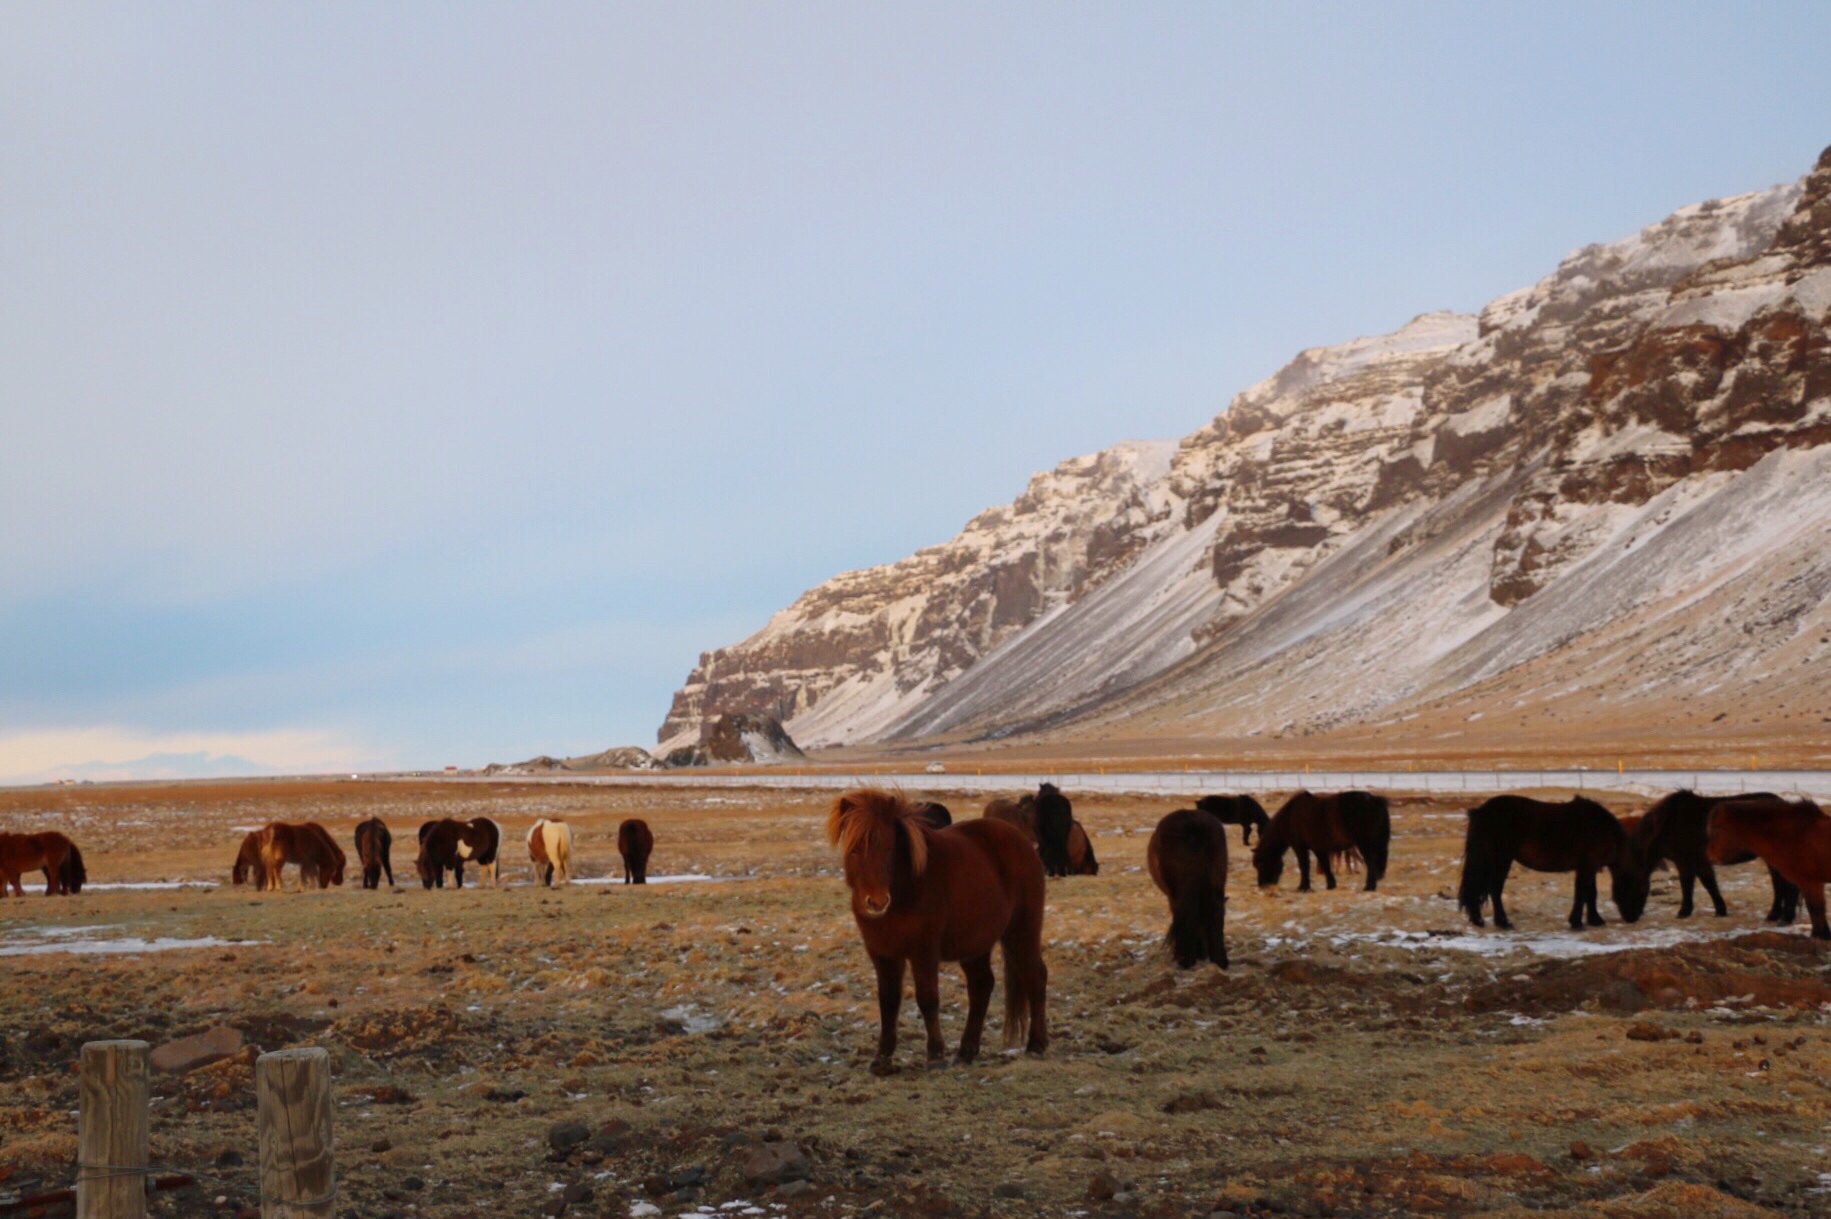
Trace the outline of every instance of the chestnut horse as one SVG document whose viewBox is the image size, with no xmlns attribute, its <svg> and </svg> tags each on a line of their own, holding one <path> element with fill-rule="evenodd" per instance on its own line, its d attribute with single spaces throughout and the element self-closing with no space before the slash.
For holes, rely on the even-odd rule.
<svg viewBox="0 0 1831 1219">
<path fill-rule="evenodd" d="M 1017 798 L 1001 797 L 995 798 L 986 804 L 983 815 L 987 819 L 1003 821 L 1020 829 L 1033 845 L 1037 845 L 1036 810 L 1035 795 L 1027 793 Z"/>
<path fill-rule="evenodd" d="M 960 822 L 941 830 L 932 830 L 900 795 L 873 788 L 844 793 L 833 802 L 827 825 L 828 839 L 841 850 L 854 918 L 876 972 L 881 1036 L 871 1070 L 876 1074 L 891 1074 L 906 961 L 912 967 L 917 1004 L 925 1024 L 927 1060 L 934 1066 L 946 1056 L 939 1023 L 938 967 L 942 961 L 960 961 L 968 989 L 968 1013 L 958 1052 L 961 1063 L 975 1059 L 995 981 L 990 959 L 993 946 L 1002 944 L 1006 990 L 1004 1040 L 1007 1050 L 1023 1042 L 1029 1054 L 1043 1054 L 1048 1042 L 1045 1008 L 1047 969 L 1041 951 L 1046 879 L 1038 854 L 1022 831 L 993 817 Z"/>
<path fill-rule="evenodd" d="M 1090 838 L 1080 821 L 1072 821 L 1067 843 L 1069 875 L 1098 875 L 1099 865 Z"/>
<path fill-rule="evenodd" d="M 246 833 L 240 845 L 232 871 L 232 885 L 239 886 L 245 883 L 252 883 L 257 890 L 264 891 L 267 887 L 266 875 L 261 859 L 262 830 L 255 830 Z"/>
<path fill-rule="evenodd" d="M 654 835 L 645 820 L 632 818 L 622 821 L 618 828 L 617 847 L 624 863 L 624 884 L 646 884 L 646 871 L 654 844 Z"/>
<path fill-rule="evenodd" d="M 536 878 L 543 885 L 551 887 L 557 878 L 560 883 L 568 883 L 571 877 L 571 852 L 572 834 L 568 824 L 560 820 L 542 819 L 536 821 L 528 832 L 527 843 Z"/>
<path fill-rule="evenodd" d="M 1216 817 L 1224 824 L 1242 826 L 1242 845 L 1251 846 L 1253 832 L 1256 827 L 1262 835 L 1270 821 L 1262 806 L 1253 796 L 1242 794 L 1233 796 L 1213 795 L 1204 796 L 1197 801 L 1195 807 Z"/>
<path fill-rule="evenodd" d="M 56 830 L 30 834 L 0 834 L 0 897 L 4 897 L 9 883 L 16 896 L 24 896 L 21 878 L 27 872 L 41 869 L 46 879 L 46 896 L 77 895 L 87 881 L 86 869 L 80 851 L 71 839 Z"/>
<path fill-rule="evenodd" d="M 1831 818 L 1809 799 L 1790 802 L 1776 798 L 1727 800 L 1717 804 L 1708 817 L 1707 848 L 1711 860 L 1727 864 L 1743 854 L 1755 854 L 1800 890 L 1810 914 L 1813 938 L 1831 941 L 1831 923 L 1827 923 L 1826 884 L 1831 881 Z"/>
<path fill-rule="evenodd" d="M 1168 899 L 1171 916 L 1167 942 L 1178 968 L 1188 969 L 1204 959 L 1225 970 L 1228 965 L 1224 936 L 1225 896 L 1228 862 L 1226 826 L 1214 815 L 1201 809 L 1180 809 L 1166 815 L 1155 828 L 1147 846 L 1147 867 L 1153 883 Z"/>
<path fill-rule="evenodd" d="M 390 860 L 392 836 L 384 822 L 379 817 L 372 817 L 356 825 L 354 838 L 357 855 L 362 867 L 362 884 L 365 889 L 372 890 L 379 888 L 381 877 L 385 871 L 390 888 L 394 885 Z"/>
<path fill-rule="evenodd" d="M 1366 865 L 1364 891 L 1375 891 L 1385 872 L 1391 835 L 1388 803 L 1384 797 L 1356 790 L 1323 797 L 1299 790 L 1263 828 L 1253 858 L 1260 887 L 1275 887 L 1281 879 L 1285 850 L 1295 851 L 1300 873 L 1299 892 L 1310 892 L 1310 856 L 1313 851 L 1328 890 L 1337 887 L 1331 859 L 1339 852 L 1357 850 Z"/>
<path fill-rule="evenodd" d="M 1540 872 L 1575 872 L 1576 880 L 1568 922 L 1573 930 L 1605 925 L 1599 912 L 1596 873 L 1605 868 L 1610 871 L 1613 900 L 1625 922 L 1634 923 L 1644 911 L 1649 891 L 1649 871 L 1640 851 L 1616 817 L 1599 803 L 1580 797 L 1561 803 L 1551 803 L 1507 794 L 1489 800 L 1469 812 L 1458 902 L 1474 926 L 1483 927 L 1482 904 L 1491 898 L 1496 927 L 1511 928 L 1501 896 L 1514 861 Z"/>
<path fill-rule="evenodd" d="M 484 816 L 467 821 L 446 818 L 420 826 L 420 849 L 415 868 L 425 889 L 444 888 L 445 872 L 453 872 L 455 887 L 463 888 L 463 868 L 468 861 L 478 865 L 483 881 L 494 883 L 500 844 L 500 830 L 495 822 Z"/>
<path fill-rule="evenodd" d="M 316 822 L 288 823 L 275 821 L 253 833 L 255 858 L 254 875 L 261 890 L 278 892 L 283 890 L 283 869 L 289 864 L 297 864 L 300 872 L 300 892 L 314 885 L 321 889 L 343 884 L 347 857 L 324 828 Z M 242 854 L 238 854 L 235 875 L 243 874 L 243 856 L 248 848 L 245 838 Z"/>
<path fill-rule="evenodd" d="M 1729 910 L 1717 884 L 1714 866 L 1707 852 L 1707 824 L 1710 811 L 1725 800 L 1778 800 L 1774 793 L 1756 793 L 1733 797 L 1705 797 L 1688 790 L 1681 790 L 1661 799 L 1630 825 L 1630 818 L 1621 819 L 1653 870 L 1669 860 L 1677 870 L 1681 887 L 1681 902 L 1677 917 L 1689 918 L 1694 910 L 1694 884 L 1701 881 L 1718 917 L 1726 916 Z M 1766 919 L 1775 923 L 1791 924 L 1797 916 L 1799 890 L 1769 866 L 1773 897 Z M 1725 861 L 1726 865 L 1750 862 L 1756 857 L 1750 852 Z"/>
</svg>

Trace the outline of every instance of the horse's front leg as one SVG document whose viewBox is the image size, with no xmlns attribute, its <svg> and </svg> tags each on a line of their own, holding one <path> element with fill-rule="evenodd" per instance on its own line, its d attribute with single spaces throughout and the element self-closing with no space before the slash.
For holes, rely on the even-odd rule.
<svg viewBox="0 0 1831 1219">
<path fill-rule="evenodd" d="M 983 956 L 961 962 L 968 989 L 968 1014 L 958 1056 L 961 1063 L 971 1063 L 976 1057 L 980 1046 L 984 1022 L 995 985 L 995 978 L 989 953 Z"/>
<path fill-rule="evenodd" d="M 1586 872 L 1580 867 L 1575 870 L 1573 901 L 1568 917 L 1569 926 L 1574 930 L 1582 930 L 1586 890 L 1585 884 Z"/>
<path fill-rule="evenodd" d="M 1326 890 L 1333 890 L 1338 886 L 1331 858 L 1331 853 L 1327 850 L 1319 850 L 1316 857 L 1318 870 L 1324 879 Z"/>
<path fill-rule="evenodd" d="M 897 1037 L 896 1027 L 901 1004 L 904 973 L 904 959 L 873 956 L 873 963 L 877 974 L 878 1000 L 880 1015 L 880 1037 L 876 1056 L 870 1067 L 873 1074 L 882 1075 L 892 1074 L 895 1070 L 893 1060 Z"/>
<path fill-rule="evenodd" d="M 462 861 L 458 861 L 453 868 L 454 886 L 459 889 L 463 888 L 464 880 L 464 869 Z"/>
<path fill-rule="evenodd" d="M 1295 848 L 1295 854 L 1299 867 L 1300 877 L 1299 892 L 1309 892 L 1311 888 L 1310 867 L 1310 854 L 1308 848 L 1300 846 Z"/>
<path fill-rule="evenodd" d="M 1715 917 L 1726 917 L 1729 909 L 1717 883 L 1713 865 L 1707 862 L 1697 872 L 1698 877 L 1712 901 Z"/>
<path fill-rule="evenodd" d="M 1694 911 L 1694 890 L 1697 874 L 1692 867 L 1684 863 L 1678 863 L 1677 867 L 1681 889 L 1681 903 L 1676 917 L 1682 919 L 1691 917 Z"/>
<path fill-rule="evenodd" d="M 945 1061 L 945 1047 L 940 1028 L 939 1015 L 938 957 L 912 958 L 911 963 L 916 1000 L 926 1030 L 926 1057 L 931 1067 Z"/>
<path fill-rule="evenodd" d="M 1503 892 L 1511 865 L 1510 860 L 1498 873 L 1493 883 L 1490 893 L 1494 925 L 1500 930 L 1510 930 L 1512 926 L 1510 919 L 1505 910 L 1503 902 Z"/>
<path fill-rule="evenodd" d="M 1605 925 L 1605 920 L 1598 909 L 1599 895 L 1598 872 L 1592 871 L 1588 873 L 1586 891 L 1587 924 L 1591 927 L 1600 927 Z"/>
</svg>

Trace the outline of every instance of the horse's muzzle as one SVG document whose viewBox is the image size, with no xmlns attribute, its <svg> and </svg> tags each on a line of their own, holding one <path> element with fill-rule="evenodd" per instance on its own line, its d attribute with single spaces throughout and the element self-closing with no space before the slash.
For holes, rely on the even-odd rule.
<svg viewBox="0 0 1831 1219">
<path fill-rule="evenodd" d="M 868 897 L 861 897 L 859 905 L 860 910 L 866 917 L 875 918 L 880 917 L 887 913 L 890 907 L 890 900 L 886 897 L 880 906 L 874 899 Z"/>
</svg>

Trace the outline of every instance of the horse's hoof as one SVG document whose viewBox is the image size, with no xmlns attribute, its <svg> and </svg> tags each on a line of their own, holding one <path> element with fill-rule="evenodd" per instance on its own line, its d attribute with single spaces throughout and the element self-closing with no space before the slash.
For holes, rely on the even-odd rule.
<svg viewBox="0 0 1831 1219">
<path fill-rule="evenodd" d="M 898 1069 L 892 1060 L 882 1058 L 874 1058 L 869 1066 L 870 1073 L 879 1077 L 889 1077 L 898 1073 Z"/>
<path fill-rule="evenodd" d="M 1602 927 L 1606 925 L 1606 921 L 1600 917 L 1593 917 L 1586 920 L 1589 927 Z"/>
<path fill-rule="evenodd" d="M 1676 917 L 1680 919 L 1687 919 L 1691 917 L 1693 913 L 1693 910 L 1682 908 L 1677 913 Z"/>
<path fill-rule="evenodd" d="M 952 1064 L 946 1054 L 928 1057 L 925 1062 L 926 1069 L 930 1071 L 938 1071 L 946 1069 Z"/>
</svg>

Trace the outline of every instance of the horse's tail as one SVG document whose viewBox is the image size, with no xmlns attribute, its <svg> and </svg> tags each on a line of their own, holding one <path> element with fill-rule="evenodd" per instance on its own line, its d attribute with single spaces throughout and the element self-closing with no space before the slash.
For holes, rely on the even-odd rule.
<svg viewBox="0 0 1831 1219">
<path fill-rule="evenodd" d="M 80 850 L 74 842 L 70 842 L 67 853 L 60 867 L 60 875 L 63 891 L 69 894 L 79 894 L 87 879 L 86 869 Z"/>
<path fill-rule="evenodd" d="M 1005 1008 L 1003 1043 L 1007 1050 L 1016 1048 L 1025 1042 L 1028 1034 L 1029 1017 L 1028 971 L 1025 967 L 1027 954 L 1016 941 L 1018 937 L 1009 937 L 1003 945 Z"/>
<path fill-rule="evenodd" d="M 1206 959 L 1223 969 L 1227 966 L 1223 926 L 1223 897 L 1201 876 L 1179 869 L 1171 905 L 1172 917 L 1168 937 L 1173 956 L 1179 968 L 1190 968 Z"/>
<path fill-rule="evenodd" d="M 1041 868 L 1034 862 L 1019 870 L 1016 911 L 1001 941 L 1004 966 L 1005 1008 L 1003 1044 L 1007 1051 L 1022 1046 L 1040 1051 L 1046 1046 L 1047 1036 L 1043 1005 L 1046 989 L 1047 969 L 1042 954 L 1042 928 L 1045 878 Z"/>
<path fill-rule="evenodd" d="M 557 842 L 554 853 L 557 857 L 556 861 L 561 876 L 569 881 L 572 873 L 571 858 L 571 847 L 572 841 L 570 827 L 562 823 L 556 836 Z"/>
<path fill-rule="evenodd" d="M 1483 901 L 1492 890 L 1496 875 L 1491 842 L 1492 828 L 1482 808 L 1469 810 L 1462 870 L 1458 894 L 1458 907 L 1467 913 L 1472 922 L 1479 923 Z"/>
</svg>

